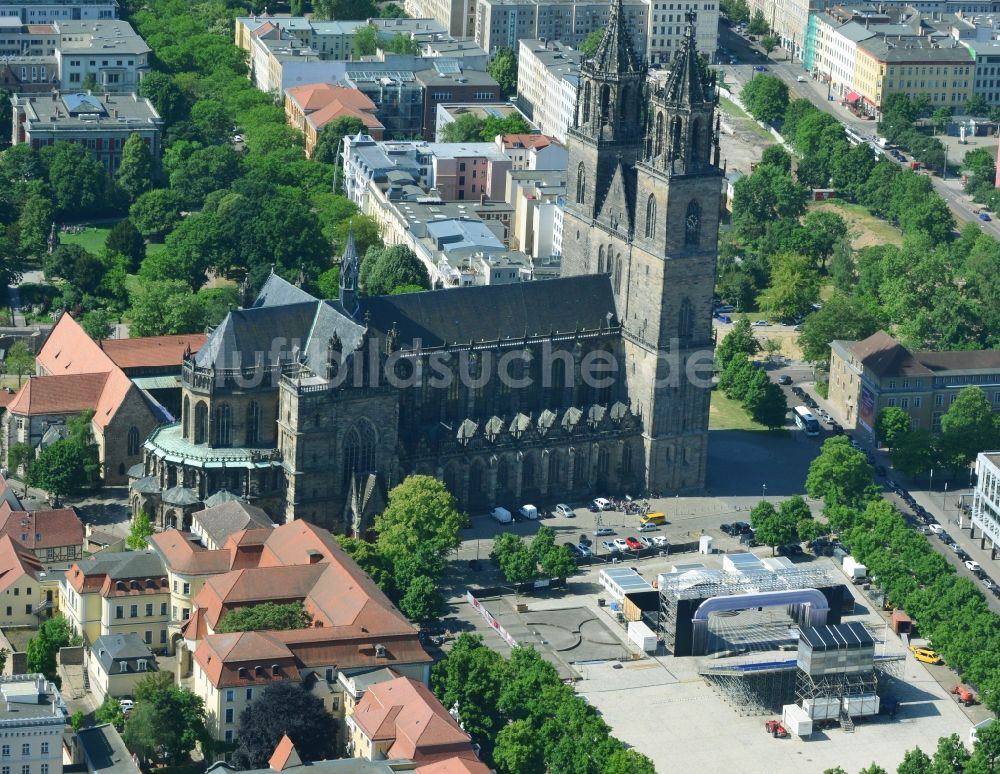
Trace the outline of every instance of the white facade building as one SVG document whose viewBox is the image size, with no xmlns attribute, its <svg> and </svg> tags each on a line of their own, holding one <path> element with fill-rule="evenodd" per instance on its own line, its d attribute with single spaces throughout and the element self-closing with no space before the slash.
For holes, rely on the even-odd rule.
<svg viewBox="0 0 1000 774">
<path fill-rule="evenodd" d="M 973 495 L 972 510 L 972 522 L 974 530 L 978 528 L 984 537 L 989 540 L 994 554 L 1000 542 L 1000 451 L 978 453 L 975 467 L 977 480 Z"/>
<path fill-rule="evenodd" d="M 10 17 L 19 18 L 22 24 L 46 24 L 58 21 L 113 19 L 117 17 L 118 5 L 117 0 L 0 0 L 0 17 Z"/>
<path fill-rule="evenodd" d="M 98 90 L 112 93 L 127 94 L 138 92 L 141 79 L 149 69 L 150 48 L 128 23 L 116 20 L 57 22 L 56 27 L 60 37 L 56 53 L 61 88 L 67 91 L 83 89 L 89 76 L 93 76 Z"/>
<path fill-rule="evenodd" d="M 0 692 L 4 701 L 0 706 L 0 757 L 3 763 L 3 770 L 19 774 L 62 774 L 62 735 L 68 720 L 65 704 L 57 687 L 40 674 L 0 676 Z"/>
<path fill-rule="evenodd" d="M 542 134 L 554 137 L 562 143 L 566 143 L 566 132 L 572 121 L 575 108 L 579 69 L 583 57 L 579 51 L 558 41 L 545 41 L 537 39 L 523 39 L 518 50 L 518 86 L 517 103 L 520 108 L 539 128 Z"/>
<path fill-rule="evenodd" d="M 825 13 L 816 14 L 816 39 L 814 68 L 830 86 L 830 93 L 837 97 L 843 97 L 854 88 L 854 75 L 856 63 L 858 42 L 874 37 L 876 33 L 868 29 L 863 25 L 853 21 L 842 23 Z"/>
</svg>

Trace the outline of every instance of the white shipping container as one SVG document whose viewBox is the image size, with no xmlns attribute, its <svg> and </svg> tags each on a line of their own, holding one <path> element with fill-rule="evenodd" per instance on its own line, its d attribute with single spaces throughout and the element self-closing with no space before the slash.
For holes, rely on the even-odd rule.
<svg viewBox="0 0 1000 774">
<path fill-rule="evenodd" d="M 655 634 L 641 621 L 632 621 L 628 623 L 628 634 L 629 640 L 639 647 L 642 651 L 648 653 L 657 651 L 657 639 Z"/>
<path fill-rule="evenodd" d="M 803 701 L 803 708 L 810 718 L 814 720 L 821 720 L 834 719 L 839 717 L 841 706 L 840 698 L 819 697 L 814 699 L 807 699 Z"/>
<path fill-rule="evenodd" d="M 858 695 L 851 695 L 843 697 L 843 707 L 849 716 L 854 717 L 861 717 L 877 715 L 879 711 L 880 701 L 879 697 L 875 694 L 862 694 Z"/>
<path fill-rule="evenodd" d="M 844 573 L 853 580 L 859 580 L 867 577 L 867 570 L 866 566 L 856 561 L 853 556 L 848 555 L 844 557 L 843 564 Z"/>
<path fill-rule="evenodd" d="M 783 706 L 782 723 L 791 734 L 801 737 L 806 737 L 812 734 L 813 726 L 813 721 L 806 710 L 796 705 L 792 704 Z"/>
</svg>

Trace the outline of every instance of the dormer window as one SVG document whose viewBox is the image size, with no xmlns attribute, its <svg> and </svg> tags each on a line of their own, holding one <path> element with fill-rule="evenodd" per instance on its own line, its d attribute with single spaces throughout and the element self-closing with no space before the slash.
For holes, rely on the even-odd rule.
<svg viewBox="0 0 1000 774">
<path fill-rule="evenodd" d="M 266 676 L 266 672 L 264 667 L 258 664 L 255 668 L 255 676 L 262 677 Z"/>
<path fill-rule="evenodd" d="M 247 668 L 242 666 L 238 668 L 238 677 L 241 679 L 246 679 L 248 676 Z"/>
</svg>

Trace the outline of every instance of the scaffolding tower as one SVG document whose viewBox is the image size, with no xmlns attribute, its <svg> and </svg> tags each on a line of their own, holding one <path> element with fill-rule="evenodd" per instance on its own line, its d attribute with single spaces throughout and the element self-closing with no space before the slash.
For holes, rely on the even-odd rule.
<svg viewBox="0 0 1000 774">
<path fill-rule="evenodd" d="M 702 676 L 734 709 L 740 716 L 748 716 L 780 713 L 783 706 L 791 702 L 795 694 L 797 668 L 795 659 L 784 661 L 760 662 L 748 662 L 729 664 L 706 665 L 699 671 Z"/>
</svg>

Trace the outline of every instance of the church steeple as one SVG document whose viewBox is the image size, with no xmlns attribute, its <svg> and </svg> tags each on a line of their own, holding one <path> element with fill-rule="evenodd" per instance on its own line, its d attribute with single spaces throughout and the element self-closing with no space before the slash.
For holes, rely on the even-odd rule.
<svg viewBox="0 0 1000 774">
<path fill-rule="evenodd" d="M 607 28 L 592 58 L 584 61 L 580 67 L 580 82 L 574 126 L 582 135 L 600 142 L 633 142 L 637 140 L 640 127 L 639 112 L 645 69 L 634 53 L 624 14 L 622 0 L 613 0 Z"/>
<path fill-rule="evenodd" d="M 349 314 L 353 314 L 357 308 L 358 291 L 359 261 L 353 235 L 353 229 L 350 225 L 344 251 L 341 262 L 339 284 L 339 301 L 344 310 Z"/>
<path fill-rule="evenodd" d="M 711 165 L 714 161 L 717 166 L 719 158 L 717 126 L 713 126 L 716 94 L 714 77 L 707 78 L 699 61 L 696 47 L 694 15 L 690 11 L 687 15 L 688 27 L 665 83 L 651 90 L 643 157 L 645 163 L 667 174 L 695 174 Z"/>
</svg>

